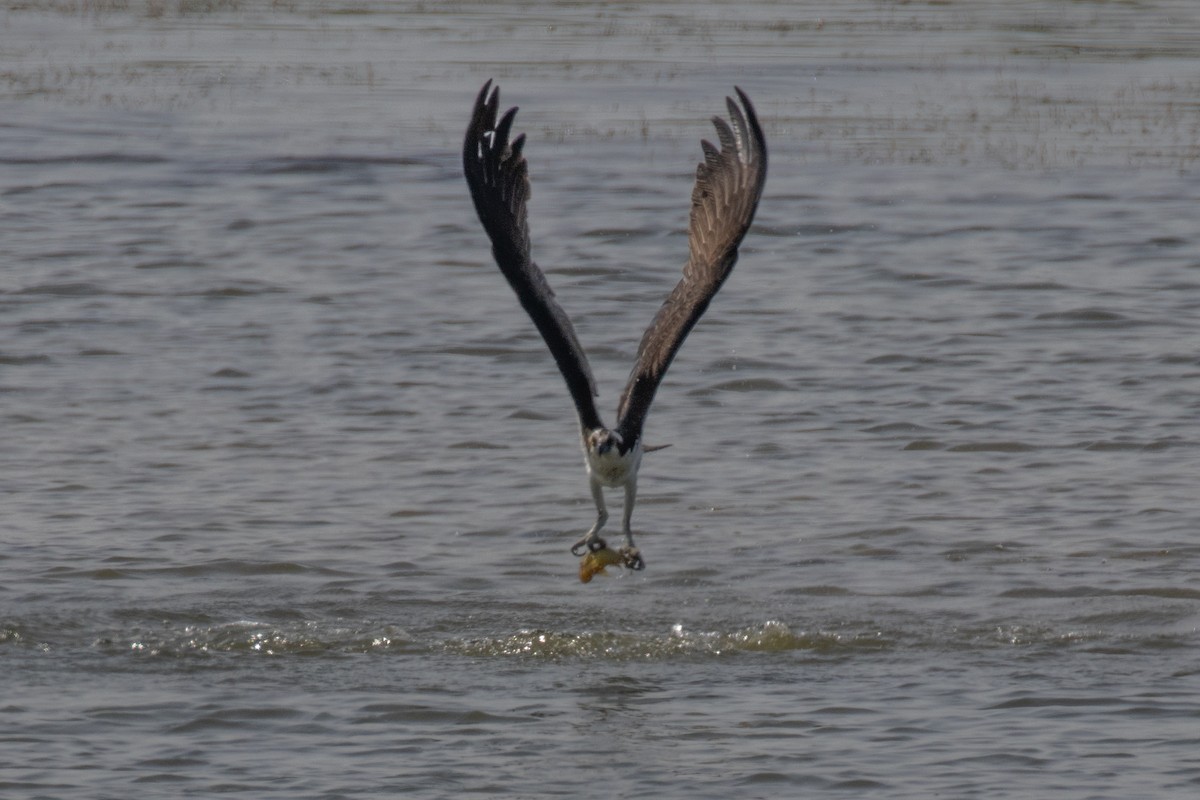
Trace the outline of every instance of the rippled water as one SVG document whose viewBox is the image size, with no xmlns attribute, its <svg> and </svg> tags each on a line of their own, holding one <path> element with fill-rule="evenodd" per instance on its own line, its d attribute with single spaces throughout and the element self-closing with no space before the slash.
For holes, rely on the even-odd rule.
<svg viewBox="0 0 1200 800">
<path fill-rule="evenodd" d="M 458 797 L 1191 797 L 1200 783 L 1200 577 L 1196 480 L 1200 470 L 1200 250 L 1196 235 L 1200 138 L 1191 2 L 857 3 L 555 4 L 532 15 L 523 4 L 8 3 L 0 13 L 0 486 L 0 791 L 7 797 Z M 609 419 L 642 329 L 679 273 L 697 144 L 735 82 L 755 98 L 773 153 L 767 190 L 737 270 L 674 364 L 648 423 L 649 441 L 674 446 L 646 457 L 634 523 L 649 568 L 580 584 L 568 547 L 592 521 L 571 406 L 552 362 L 493 265 L 458 171 L 458 143 L 476 90 L 495 76 L 529 136 L 534 248 L 589 351 Z"/>
</svg>

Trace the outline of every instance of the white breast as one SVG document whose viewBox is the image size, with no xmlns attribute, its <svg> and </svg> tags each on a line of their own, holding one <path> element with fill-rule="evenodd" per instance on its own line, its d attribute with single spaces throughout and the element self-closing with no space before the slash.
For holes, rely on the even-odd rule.
<svg viewBox="0 0 1200 800">
<path fill-rule="evenodd" d="M 589 451 L 585 451 L 585 459 L 589 475 L 603 485 L 609 487 L 623 486 L 629 479 L 636 477 L 642 454 L 641 442 L 638 442 L 632 449 L 622 456 L 615 447 L 603 455 Z"/>
</svg>

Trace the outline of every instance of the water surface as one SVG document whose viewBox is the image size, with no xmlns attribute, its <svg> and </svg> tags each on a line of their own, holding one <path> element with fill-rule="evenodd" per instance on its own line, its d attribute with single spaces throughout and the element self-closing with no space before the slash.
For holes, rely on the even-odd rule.
<svg viewBox="0 0 1200 800">
<path fill-rule="evenodd" d="M 11 797 L 559 797 L 1191 797 L 1200 781 L 1196 474 L 1200 474 L 1200 248 L 1195 237 L 1200 140 L 1191 2 L 1139 3 L 574 4 L 262 3 L 8 3 L 0 13 L 0 492 L 0 788 Z M 634 524 L 649 568 L 580 584 L 568 548 L 592 521 L 570 400 L 546 351 L 493 265 L 461 177 L 457 150 L 476 90 L 495 77 L 529 139 L 534 249 L 588 350 L 610 420 L 642 330 L 679 274 L 698 142 L 736 83 L 755 99 L 772 151 L 768 188 L 736 271 L 674 364 L 647 425 L 649 440 L 674 446 L 645 458 Z"/>
</svg>

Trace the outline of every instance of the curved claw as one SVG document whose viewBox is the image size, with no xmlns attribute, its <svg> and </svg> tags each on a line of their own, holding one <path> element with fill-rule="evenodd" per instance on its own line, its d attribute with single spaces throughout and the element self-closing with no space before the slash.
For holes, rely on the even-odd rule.
<svg viewBox="0 0 1200 800">
<path fill-rule="evenodd" d="M 585 551 L 591 552 L 595 552 L 608 548 L 605 540 L 597 536 L 588 537 L 586 536 L 571 547 L 570 551 L 573 555 L 578 556 L 584 555 Z"/>
<path fill-rule="evenodd" d="M 645 569 L 645 564 L 638 548 L 628 547 L 621 547 L 618 551 L 623 560 L 624 566 L 632 570 L 639 571 Z"/>
</svg>

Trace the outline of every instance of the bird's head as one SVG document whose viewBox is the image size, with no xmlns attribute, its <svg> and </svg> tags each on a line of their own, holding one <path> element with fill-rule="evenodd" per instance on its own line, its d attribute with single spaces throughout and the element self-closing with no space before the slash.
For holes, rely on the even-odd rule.
<svg viewBox="0 0 1200 800">
<path fill-rule="evenodd" d="M 602 455 L 606 454 L 616 446 L 619 450 L 623 442 L 622 438 L 618 432 L 602 428 L 597 428 L 589 433 L 587 439 L 587 444 L 589 451 Z"/>
</svg>

